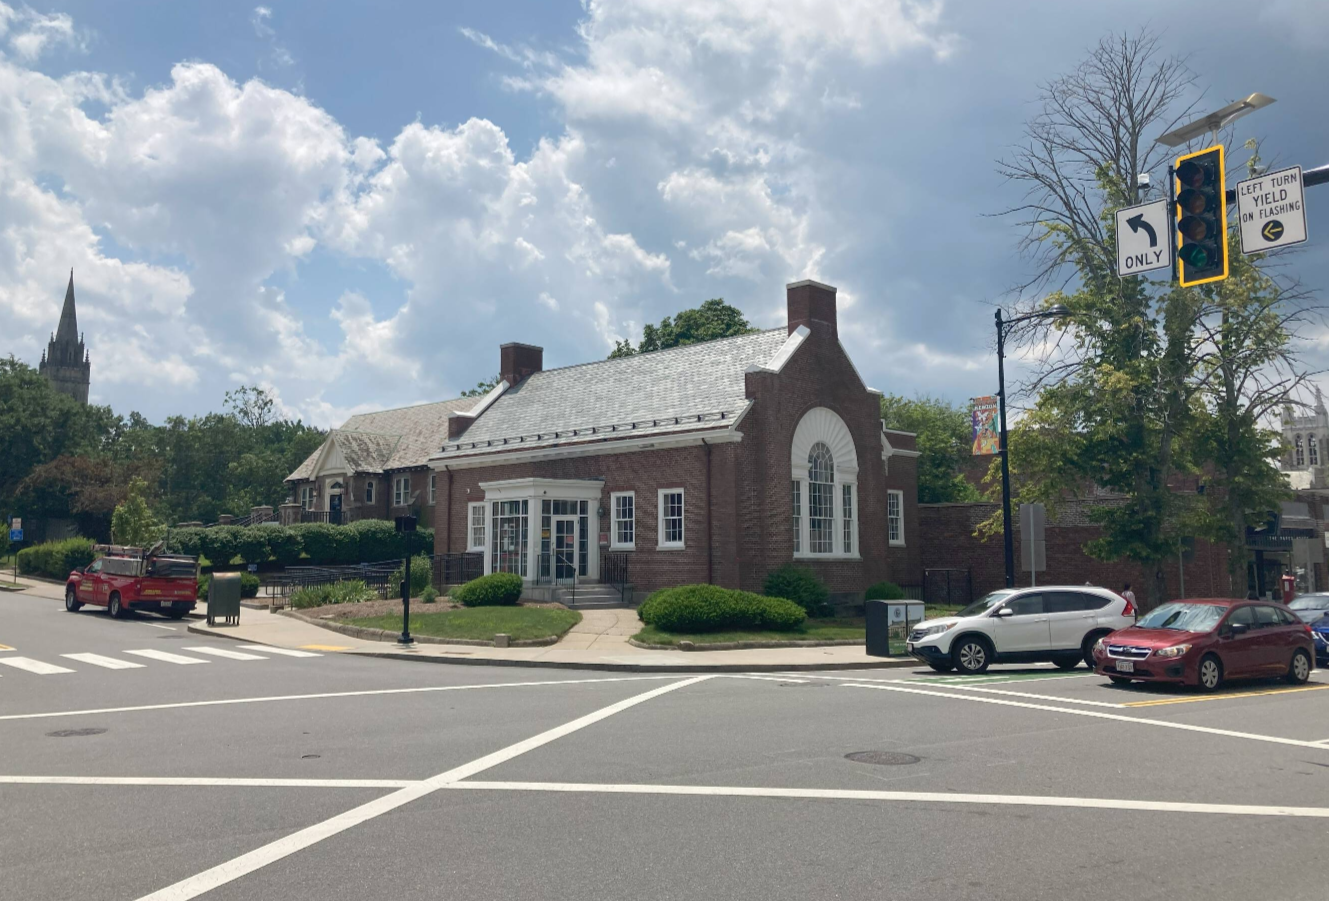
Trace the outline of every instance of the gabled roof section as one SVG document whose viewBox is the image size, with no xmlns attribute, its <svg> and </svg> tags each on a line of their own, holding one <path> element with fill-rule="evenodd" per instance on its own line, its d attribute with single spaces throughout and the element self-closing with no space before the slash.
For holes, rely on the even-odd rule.
<svg viewBox="0 0 1329 901">
<path fill-rule="evenodd" d="M 430 457 L 447 438 L 447 419 L 451 413 L 471 409 L 478 402 L 473 398 L 458 399 L 351 416 L 341 427 L 330 432 L 327 441 L 287 477 L 286 481 L 309 479 L 316 475 L 325 452 L 333 442 L 344 459 L 348 472 L 377 472 L 425 465 Z"/>
<path fill-rule="evenodd" d="M 709 429 L 729 429 L 748 407 L 744 372 L 751 367 L 765 367 L 787 341 L 787 329 L 781 328 L 665 350 L 537 372 L 504 393 L 458 438 L 444 441 L 435 458 L 444 460 L 505 449 L 532 448 L 578 441 L 650 436 Z"/>
</svg>

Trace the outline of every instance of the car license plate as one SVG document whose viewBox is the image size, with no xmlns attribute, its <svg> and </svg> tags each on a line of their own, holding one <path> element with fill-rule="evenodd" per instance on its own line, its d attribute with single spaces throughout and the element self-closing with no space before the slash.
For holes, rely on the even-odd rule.
<svg viewBox="0 0 1329 901">
<path fill-rule="evenodd" d="M 1116 662 L 1116 668 L 1118 672 L 1125 672 L 1129 673 L 1134 672 L 1134 662 L 1129 660 L 1120 660 Z"/>
</svg>

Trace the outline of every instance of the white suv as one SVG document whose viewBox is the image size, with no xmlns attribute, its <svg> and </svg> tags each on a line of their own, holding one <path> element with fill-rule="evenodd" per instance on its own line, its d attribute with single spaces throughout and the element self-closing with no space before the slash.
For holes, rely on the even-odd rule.
<svg viewBox="0 0 1329 901">
<path fill-rule="evenodd" d="M 965 674 L 981 674 L 993 663 L 1052 661 L 1061 669 L 1072 669 L 1083 660 L 1093 669 L 1092 648 L 1100 637 L 1134 624 L 1137 612 L 1126 599 L 1107 589 L 1084 586 L 1041 586 L 1027 589 L 1002 589 L 991 593 L 952 616 L 922 621 L 909 633 L 907 652 L 942 673 L 954 669 Z"/>
</svg>

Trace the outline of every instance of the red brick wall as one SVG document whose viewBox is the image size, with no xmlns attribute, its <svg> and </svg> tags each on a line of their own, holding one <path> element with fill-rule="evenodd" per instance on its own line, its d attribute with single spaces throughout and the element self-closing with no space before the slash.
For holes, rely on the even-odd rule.
<svg viewBox="0 0 1329 901">
<path fill-rule="evenodd" d="M 940 504 L 919 506 L 923 568 L 967 568 L 971 576 L 974 599 L 1005 585 L 1003 545 L 1000 533 L 984 541 L 972 536 L 977 525 L 1000 507 L 994 504 Z M 1106 562 L 1090 557 L 1082 550 L 1085 544 L 1102 534 L 1095 525 L 1060 525 L 1049 522 L 1046 531 L 1046 571 L 1037 575 L 1038 582 L 1046 584 L 1082 584 L 1086 582 L 1118 590 L 1128 581 L 1142 603 L 1147 597 L 1154 572 L 1127 561 Z M 1226 547 L 1197 539 L 1194 558 L 1185 564 L 1186 595 L 1192 597 L 1244 597 L 1245 585 L 1233 586 L 1229 583 Z M 1169 597 L 1179 595 L 1180 563 L 1174 558 L 1161 564 Z M 1018 524 L 1013 535 L 1017 586 L 1030 585 L 1030 574 L 1020 569 L 1020 535 Z"/>
</svg>

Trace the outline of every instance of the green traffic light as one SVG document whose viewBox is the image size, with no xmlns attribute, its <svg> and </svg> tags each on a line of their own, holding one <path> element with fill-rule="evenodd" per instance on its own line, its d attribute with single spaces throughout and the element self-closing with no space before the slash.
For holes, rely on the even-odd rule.
<svg viewBox="0 0 1329 901">
<path fill-rule="evenodd" d="M 1208 245 L 1198 244 L 1188 244 L 1178 249 L 1178 258 L 1188 266 L 1198 270 L 1202 270 L 1208 268 L 1216 257 L 1211 251 Z"/>
</svg>

